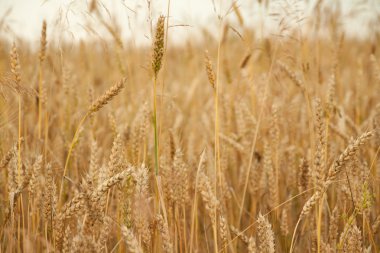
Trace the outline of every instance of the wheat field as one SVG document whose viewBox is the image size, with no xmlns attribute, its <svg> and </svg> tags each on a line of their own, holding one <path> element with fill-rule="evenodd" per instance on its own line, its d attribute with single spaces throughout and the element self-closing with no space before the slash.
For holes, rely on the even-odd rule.
<svg viewBox="0 0 380 253">
<path fill-rule="evenodd" d="M 323 36 L 315 35 L 320 26 L 312 25 L 307 34 L 289 28 L 285 18 L 279 22 L 278 34 L 263 38 L 247 25 L 234 1 L 231 6 L 231 12 L 218 21 L 220 33 L 211 34 L 205 29 L 200 40 L 189 39 L 181 45 L 171 44 L 167 36 L 170 31 L 170 15 L 164 14 L 153 18 L 150 46 L 136 46 L 121 38 L 119 30 L 105 19 L 96 1 L 91 1 L 88 11 L 106 27 L 112 39 L 99 39 L 65 44 L 49 39 L 50 26 L 45 22 L 41 24 L 40 43 L 35 45 L 20 39 L 0 42 L 0 252 L 164 252 L 171 253 L 206 252 L 221 253 L 326 252 L 380 252 L 380 36 L 360 40 L 346 36 L 339 28 L 339 13 L 318 19 L 322 15 L 317 5 L 314 23 L 319 20 L 328 32 Z M 239 21 L 233 26 L 227 21 L 231 15 Z M 0 30 L 5 33 L 4 22 L 0 22 Z"/>
</svg>

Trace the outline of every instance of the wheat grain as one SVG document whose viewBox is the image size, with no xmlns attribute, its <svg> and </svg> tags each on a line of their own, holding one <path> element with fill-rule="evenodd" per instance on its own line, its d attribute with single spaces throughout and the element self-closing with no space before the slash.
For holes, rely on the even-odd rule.
<svg viewBox="0 0 380 253">
<path fill-rule="evenodd" d="M 269 222 L 265 217 L 260 214 L 258 215 L 257 221 L 258 227 L 257 227 L 258 247 L 260 252 L 267 253 L 274 253 L 275 251 L 275 247 L 274 234 L 272 230 L 271 226 Z"/>
<path fill-rule="evenodd" d="M 126 83 L 126 78 L 123 78 L 113 86 L 103 95 L 93 102 L 89 108 L 89 112 L 92 113 L 94 113 L 98 111 L 113 99 L 113 97 L 117 96 L 121 91 L 124 87 L 125 81 Z"/>
</svg>

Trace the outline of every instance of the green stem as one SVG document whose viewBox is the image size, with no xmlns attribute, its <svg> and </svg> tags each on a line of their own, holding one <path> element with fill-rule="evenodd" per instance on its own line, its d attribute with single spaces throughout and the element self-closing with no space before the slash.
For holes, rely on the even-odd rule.
<svg viewBox="0 0 380 253">
<path fill-rule="evenodd" d="M 17 166 L 18 182 L 21 182 L 21 150 L 22 132 L 22 100 L 21 95 L 19 95 L 18 102 L 18 153 Z"/>
<path fill-rule="evenodd" d="M 42 68 L 41 64 L 40 62 L 39 69 L 39 77 L 38 94 L 38 138 L 41 139 L 42 135 L 42 84 L 43 86 Z"/>
<path fill-rule="evenodd" d="M 153 99 L 153 115 L 154 133 L 154 145 L 155 151 L 154 149 L 155 155 L 155 175 L 157 176 L 159 171 L 159 167 L 158 150 L 158 145 L 159 145 L 158 141 L 157 122 L 157 103 L 156 99 L 157 87 L 157 77 L 155 74 L 154 80 Z"/>
<path fill-rule="evenodd" d="M 84 116 L 79 123 L 77 127 L 73 138 L 70 145 L 66 159 L 65 165 L 62 177 L 60 190 L 58 200 L 59 205 L 62 196 L 61 196 L 63 192 L 64 179 L 66 175 L 67 170 L 72 152 L 77 141 L 81 126 L 82 126 L 87 118 L 90 114 L 92 112 L 87 112 Z"/>
</svg>

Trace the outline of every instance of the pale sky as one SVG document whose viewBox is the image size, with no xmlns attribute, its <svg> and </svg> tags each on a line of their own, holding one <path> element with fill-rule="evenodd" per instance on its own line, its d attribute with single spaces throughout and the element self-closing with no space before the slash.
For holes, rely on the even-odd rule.
<svg viewBox="0 0 380 253">
<path fill-rule="evenodd" d="M 89 0 L 0 0 L 0 19 L 10 10 L 4 21 L 13 33 L 10 37 L 18 36 L 31 41 L 39 41 L 42 19 L 46 20 L 48 24 L 48 36 L 55 36 L 60 35 L 67 38 L 76 40 L 99 36 L 111 36 L 97 21 L 94 15 L 89 13 Z M 170 23 L 173 27 L 170 32 L 171 39 L 178 42 L 184 42 L 186 37 L 196 37 L 205 27 L 210 31 L 217 34 L 217 13 L 225 14 L 230 8 L 232 0 L 171 0 L 170 9 Z M 131 38 L 137 43 L 149 42 L 150 33 L 147 6 L 147 0 L 98 0 L 106 21 L 115 20 L 121 30 L 123 38 Z M 373 36 L 375 29 L 380 30 L 380 0 L 327 0 L 322 1 L 335 4 L 323 4 L 323 11 L 334 9 L 334 5 L 340 4 L 342 14 L 345 18 L 344 23 L 346 35 L 355 37 Z M 257 0 L 237 0 L 236 2 L 244 17 L 246 24 L 258 30 L 263 29 L 260 34 L 273 33 L 273 28 L 278 26 L 273 17 L 269 17 L 269 13 L 280 12 L 286 2 L 299 12 L 293 11 L 297 17 L 308 19 L 311 15 L 311 10 L 316 0 L 305 1 L 295 0 L 272 0 L 269 11 L 260 6 Z M 151 0 L 153 23 L 160 14 L 166 15 L 168 0 Z M 233 26 L 237 23 L 235 15 L 231 13 L 226 18 Z M 90 32 L 86 27 L 92 27 L 94 32 Z M 216 11 L 212 2 L 215 2 Z"/>
</svg>

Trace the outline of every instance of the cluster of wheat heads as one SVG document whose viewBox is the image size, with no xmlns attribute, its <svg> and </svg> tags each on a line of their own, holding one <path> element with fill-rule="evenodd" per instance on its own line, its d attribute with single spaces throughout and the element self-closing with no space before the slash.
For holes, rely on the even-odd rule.
<svg viewBox="0 0 380 253">
<path fill-rule="evenodd" d="M 183 46 L 166 47 L 167 20 L 162 15 L 155 25 L 151 49 L 125 46 L 111 26 L 107 26 L 115 43 L 82 42 L 79 46 L 56 46 L 54 41 L 48 41 L 49 27 L 43 22 L 39 51 L 35 52 L 22 41 L 11 44 L 1 40 L 0 51 L 0 127 L 0 252 L 264 252 L 378 252 L 380 243 L 380 73 L 379 40 L 374 42 L 303 37 L 296 40 L 273 37 L 260 40 L 247 27 L 241 35 L 227 25 L 222 27 L 219 39 L 205 32 L 203 43 L 190 41 Z"/>
</svg>

